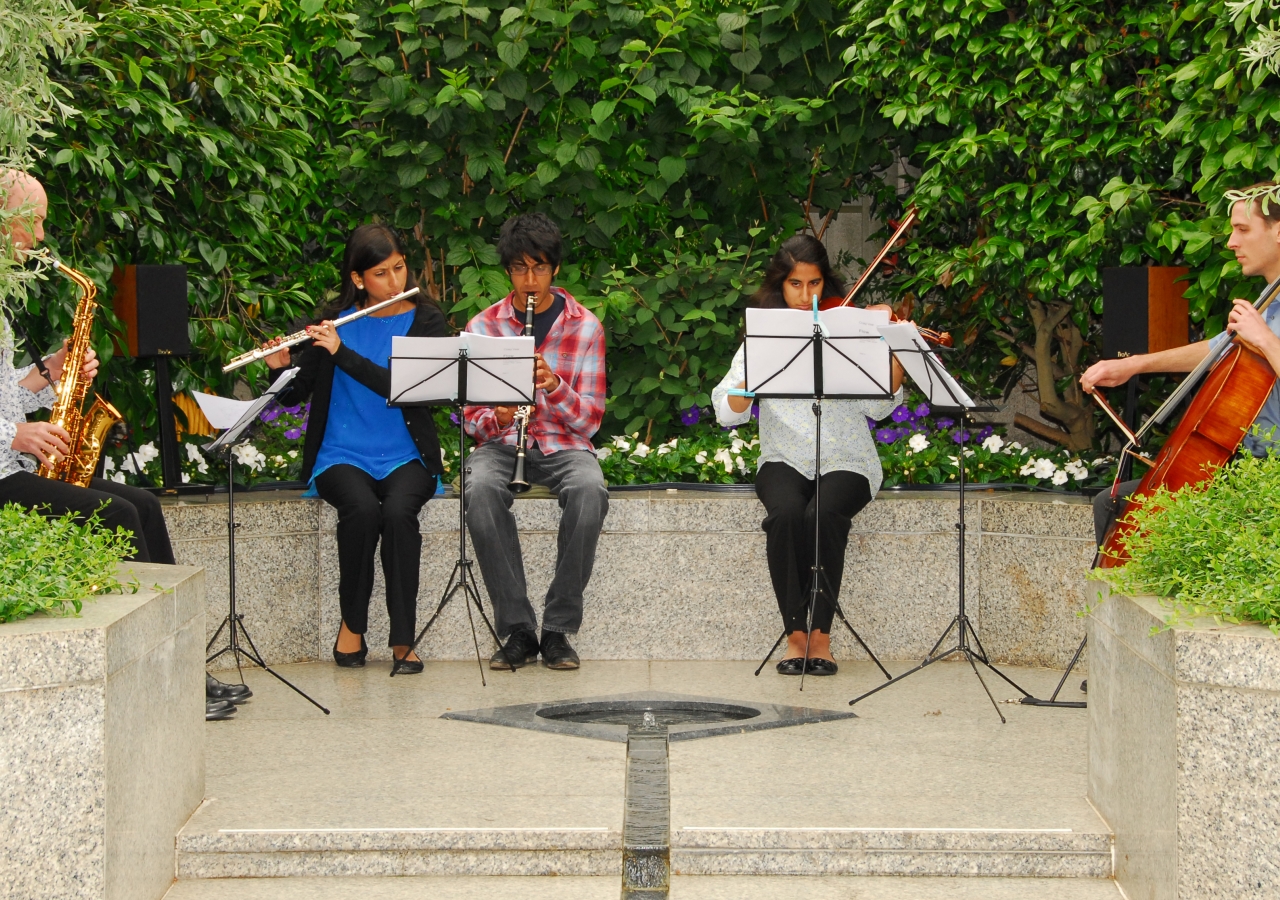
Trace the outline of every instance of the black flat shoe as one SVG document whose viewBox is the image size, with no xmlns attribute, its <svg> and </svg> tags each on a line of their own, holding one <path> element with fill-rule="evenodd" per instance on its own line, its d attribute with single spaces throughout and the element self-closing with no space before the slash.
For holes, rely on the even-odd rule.
<svg viewBox="0 0 1280 900">
<path fill-rule="evenodd" d="M 829 676 L 837 674 L 838 670 L 838 666 L 834 661 L 821 658 L 809 658 L 808 663 L 807 674 L 814 676 Z"/>
<path fill-rule="evenodd" d="M 521 629 L 514 632 L 508 637 L 505 647 L 498 649 L 491 657 L 489 663 L 491 670 L 510 670 L 536 663 L 539 650 L 538 638 L 530 631 Z"/>
<path fill-rule="evenodd" d="M 224 720 L 231 717 L 236 711 L 236 706 L 230 700 L 222 700 L 206 699 L 206 721 Z"/>
<path fill-rule="evenodd" d="M 254 695 L 247 685 L 236 683 L 228 684 L 220 681 L 207 673 L 206 678 L 206 698 L 210 700 L 227 700 L 235 704 L 240 704 L 245 702 Z"/>
<path fill-rule="evenodd" d="M 337 642 L 335 638 L 335 644 L 332 652 L 335 663 L 340 667 L 351 668 L 363 667 L 365 664 L 368 650 L 364 635 L 360 635 L 361 645 L 361 649 L 355 652 L 349 653 L 340 652 L 337 648 Z"/>
<path fill-rule="evenodd" d="M 393 660 L 392 675 L 411 674 L 418 674 L 422 673 L 424 669 L 424 663 L 420 660 L 413 660 L 406 658 L 395 658 L 393 650 Z"/>
<path fill-rule="evenodd" d="M 542 636 L 540 647 L 544 665 L 548 668 L 558 670 L 572 670 L 580 668 L 580 658 L 569 643 L 568 636 L 562 633 L 554 632 L 545 632 Z"/>
<path fill-rule="evenodd" d="M 777 672 L 784 675 L 797 676 L 801 675 L 804 669 L 804 659 L 800 657 L 780 660 L 776 665 Z"/>
</svg>

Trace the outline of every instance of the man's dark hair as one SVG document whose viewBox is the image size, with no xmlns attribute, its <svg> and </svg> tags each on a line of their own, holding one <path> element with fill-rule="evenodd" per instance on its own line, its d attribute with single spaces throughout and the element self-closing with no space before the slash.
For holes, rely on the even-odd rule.
<svg viewBox="0 0 1280 900">
<path fill-rule="evenodd" d="M 501 229 L 497 247 L 503 269 L 527 257 L 559 267 L 562 256 L 562 236 L 559 227 L 545 214 L 536 212 L 516 216 L 506 221 Z"/>
</svg>

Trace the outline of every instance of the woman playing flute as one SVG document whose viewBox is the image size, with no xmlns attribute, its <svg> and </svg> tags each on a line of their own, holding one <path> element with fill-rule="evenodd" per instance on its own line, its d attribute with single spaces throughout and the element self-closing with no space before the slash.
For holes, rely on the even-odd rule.
<svg viewBox="0 0 1280 900">
<path fill-rule="evenodd" d="M 292 362 L 301 370 L 279 398 L 285 406 L 312 399 L 304 448 L 302 476 L 338 514 L 339 600 L 343 619 L 333 649 L 334 662 L 343 667 L 363 667 L 368 651 L 365 639 L 374 575 L 374 554 L 380 540 L 394 672 L 410 674 L 421 672 L 424 665 L 411 650 L 415 633 L 421 542 L 417 515 L 436 489 L 442 456 L 430 408 L 389 408 L 390 372 L 386 365 L 394 336 L 448 336 L 448 326 L 442 313 L 424 292 L 337 328 L 331 320 L 391 298 L 416 285 L 396 234 L 385 225 L 369 224 L 354 229 L 346 245 L 338 298 L 321 310 L 319 324 L 307 327 L 315 342 L 293 355 L 286 347 L 266 358 L 273 378 Z"/>
<path fill-rule="evenodd" d="M 881 401 L 829 400 L 823 404 L 821 495 L 821 561 L 830 595 L 821 590 L 809 621 L 809 606 L 814 555 L 815 425 L 811 399 L 763 399 L 760 403 L 760 458 L 754 487 L 765 508 L 766 555 L 770 576 L 787 636 L 787 648 L 776 670 L 785 675 L 801 675 L 808 655 L 808 675 L 834 675 L 838 668 L 831 654 L 830 631 L 843 574 L 846 546 L 853 517 L 873 499 L 882 482 L 882 470 L 867 419 L 885 419 L 901 400 L 901 369 L 895 360 L 892 372 L 893 398 Z M 811 310 L 812 297 L 839 299 L 845 292 L 840 278 L 832 272 L 824 245 L 809 235 L 797 235 L 784 242 L 769 264 L 762 287 L 749 299 L 750 306 Z M 749 421 L 752 398 L 728 393 L 732 388 L 745 388 L 745 346 L 739 346 L 727 375 L 713 391 L 713 403 L 720 425 L 733 426 Z"/>
</svg>

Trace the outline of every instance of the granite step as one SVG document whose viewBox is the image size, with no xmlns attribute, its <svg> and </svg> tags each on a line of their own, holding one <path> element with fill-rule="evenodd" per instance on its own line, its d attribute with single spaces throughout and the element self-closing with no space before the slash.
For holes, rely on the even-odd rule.
<svg viewBox="0 0 1280 900">
<path fill-rule="evenodd" d="M 373 828 L 279 829 L 186 830 L 177 838 L 178 879 L 279 878 L 310 876 L 615 876 L 622 868 L 622 835 L 607 828 Z M 1105 832 L 1085 833 L 1069 829 L 751 828 L 685 827 L 672 830 L 672 874 L 704 876 L 825 876 L 829 875 L 1108 878 L 1112 875 L 1111 837 Z"/>
</svg>

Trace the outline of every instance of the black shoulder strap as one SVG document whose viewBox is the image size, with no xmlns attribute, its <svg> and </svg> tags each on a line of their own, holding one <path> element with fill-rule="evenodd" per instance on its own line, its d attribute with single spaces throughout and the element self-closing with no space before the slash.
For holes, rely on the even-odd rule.
<svg viewBox="0 0 1280 900">
<path fill-rule="evenodd" d="M 56 387 L 42 355 L 31 340 L 25 329 L 23 329 L 15 319 L 9 322 L 16 338 L 20 339 L 21 343 L 34 362 L 36 369 L 51 387 Z"/>
</svg>

